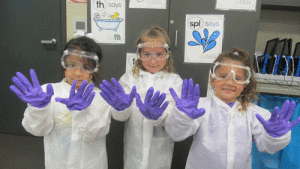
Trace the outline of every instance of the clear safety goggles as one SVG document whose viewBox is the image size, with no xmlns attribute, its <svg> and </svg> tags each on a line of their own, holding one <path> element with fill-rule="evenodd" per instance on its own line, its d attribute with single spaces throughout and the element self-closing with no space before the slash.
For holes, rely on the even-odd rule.
<svg viewBox="0 0 300 169">
<path fill-rule="evenodd" d="M 149 59 L 153 58 L 159 61 L 168 59 L 169 55 L 169 49 L 170 51 L 168 44 L 164 43 L 162 43 L 158 45 L 153 45 L 153 43 L 140 43 L 142 44 L 138 44 L 137 53 L 138 58 L 142 60 L 143 61 L 149 60 Z"/>
<path fill-rule="evenodd" d="M 247 66 L 242 66 L 229 64 L 225 64 L 217 62 L 216 62 L 212 70 L 212 78 L 216 79 L 217 80 L 225 80 L 232 76 L 233 80 L 238 83 L 241 84 L 248 84 L 250 81 L 251 72 L 249 67 Z"/>
<path fill-rule="evenodd" d="M 76 50 L 72 49 L 68 49 L 63 52 L 63 57 L 62 55 L 61 62 L 62 66 L 66 69 L 71 70 L 78 68 L 82 69 L 84 72 L 89 73 L 93 73 L 97 71 L 98 69 L 98 60 L 99 60 L 96 54 L 97 53 L 92 52 Z"/>
</svg>

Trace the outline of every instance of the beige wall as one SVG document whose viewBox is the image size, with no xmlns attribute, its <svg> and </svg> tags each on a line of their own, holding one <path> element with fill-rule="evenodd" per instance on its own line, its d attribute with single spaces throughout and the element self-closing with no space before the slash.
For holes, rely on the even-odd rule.
<svg viewBox="0 0 300 169">
<path fill-rule="evenodd" d="M 71 36 L 75 33 L 73 29 L 73 20 L 78 18 L 79 19 L 87 19 L 87 3 L 70 3 L 69 0 L 66 0 L 66 13 L 67 31 L 67 41 L 73 37 Z"/>
<path fill-rule="evenodd" d="M 267 10 L 262 10 L 261 13 L 258 30 L 256 47 L 256 51 L 259 51 L 264 52 L 265 47 L 268 40 L 276 38 L 282 39 L 287 38 L 291 38 L 293 39 L 292 46 L 292 52 L 293 54 L 295 44 L 300 41 L 300 12 L 292 11 Z"/>
</svg>

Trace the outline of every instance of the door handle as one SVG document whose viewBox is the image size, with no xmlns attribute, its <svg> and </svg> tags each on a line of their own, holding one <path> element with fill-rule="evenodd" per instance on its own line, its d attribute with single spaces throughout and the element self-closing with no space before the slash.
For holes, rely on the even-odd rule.
<svg viewBox="0 0 300 169">
<path fill-rule="evenodd" d="M 175 48 L 177 48 L 177 44 L 178 34 L 178 30 L 176 30 L 175 35 Z"/>
<path fill-rule="evenodd" d="M 56 43 L 56 39 L 52 38 L 51 40 L 41 40 L 42 45 L 43 44 L 50 45 L 55 45 Z"/>
</svg>

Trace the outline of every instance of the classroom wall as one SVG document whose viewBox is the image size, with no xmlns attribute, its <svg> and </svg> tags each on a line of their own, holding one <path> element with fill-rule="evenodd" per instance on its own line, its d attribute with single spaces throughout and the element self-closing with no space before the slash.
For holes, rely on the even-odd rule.
<svg viewBox="0 0 300 169">
<path fill-rule="evenodd" d="M 75 3 L 71 2 L 68 0 L 66 0 L 66 18 L 67 36 L 67 41 L 68 41 L 73 37 L 71 36 L 75 33 L 73 28 L 74 20 L 75 19 L 87 19 L 87 3 Z"/>
<path fill-rule="evenodd" d="M 259 51 L 264 52 L 265 47 L 268 40 L 276 38 L 282 39 L 287 38 L 292 38 L 293 40 L 292 53 L 294 50 L 294 44 L 295 44 L 300 41 L 300 11 L 277 10 L 274 10 L 262 9 L 259 21 L 258 31 L 257 36 L 256 51 Z"/>
</svg>

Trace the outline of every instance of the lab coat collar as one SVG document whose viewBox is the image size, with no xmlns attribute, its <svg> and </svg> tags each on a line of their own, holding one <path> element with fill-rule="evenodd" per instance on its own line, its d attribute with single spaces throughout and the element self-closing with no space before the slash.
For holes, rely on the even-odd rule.
<svg viewBox="0 0 300 169">
<path fill-rule="evenodd" d="M 144 71 L 140 69 L 139 75 L 143 76 L 147 76 L 160 77 L 164 74 L 166 73 L 164 71 L 160 71 L 156 73 L 153 74 L 149 72 L 145 71 Z"/>
<path fill-rule="evenodd" d="M 225 108 L 233 108 L 237 107 L 240 103 L 237 99 L 232 107 L 231 107 L 227 104 L 221 100 L 215 95 L 213 95 L 213 98 L 214 100 L 217 104 L 218 105 Z"/>
</svg>

